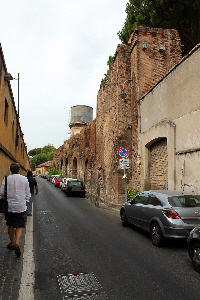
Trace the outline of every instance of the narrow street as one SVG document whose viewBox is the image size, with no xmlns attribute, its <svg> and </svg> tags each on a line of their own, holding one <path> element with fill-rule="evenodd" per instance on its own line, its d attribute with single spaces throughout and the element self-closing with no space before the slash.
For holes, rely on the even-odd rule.
<svg viewBox="0 0 200 300">
<path fill-rule="evenodd" d="M 133 227 L 123 228 L 120 221 L 119 212 L 96 207 L 86 199 L 75 197 L 68 197 L 60 190 L 44 179 L 38 178 L 39 194 L 35 197 L 34 220 L 34 246 L 36 271 L 35 276 L 35 300 L 66 299 L 71 288 L 72 296 L 79 295 L 71 299 L 78 299 L 141 300 L 159 300 L 163 299 L 178 300 L 199 300 L 200 296 L 199 274 L 194 271 L 188 256 L 185 242 L 179 243 L 169 242 L 165 248 L 157 248 L 152 245 L 149 235 Z M 81 292 L 77 293 L 73 285 L 67 285 L 65 281 L 70 281 L 70 274 L 74 274 L 78 283 L 79 273 L 84 273 L 83 279 L 89 283 L 92 279 L 95 283 L 81 298 Z"/>
</svg>

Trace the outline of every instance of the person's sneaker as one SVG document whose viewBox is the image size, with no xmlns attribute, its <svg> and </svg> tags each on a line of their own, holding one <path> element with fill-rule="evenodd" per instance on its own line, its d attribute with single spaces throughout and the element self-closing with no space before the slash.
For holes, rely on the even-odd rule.
<svg viewBox="0 0 200 300">
<path fill-rule="evenodd" d="M 7 248 L 11 250 L 15 250 L 15 245 L 12 245 L 10 242 L 7 246 Z"/>
<path fill-rule="evenodd" d="M 21 255 L 21 253 L 19 245 L 16 244 L 14 245 L 15 253 L 17 256 L 18 257 L 22 256 Z"/>
</svg>

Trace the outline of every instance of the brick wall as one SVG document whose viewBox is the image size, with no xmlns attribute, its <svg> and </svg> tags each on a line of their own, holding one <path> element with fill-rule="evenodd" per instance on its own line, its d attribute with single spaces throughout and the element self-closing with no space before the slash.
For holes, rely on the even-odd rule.
<svg viewBox="0 0 200 300">
<path fill-rule="evenodd" d="M 119 167 L 119 159 L 117 155 L 117 149 L 122 146 L 129 148 L 131 147 L 131 129 L 128 129 L 130 123 L 132 125 L 131 102 L 130 94 L 125 101 L 119 97 L 120 94 L 123 88 L 124 81 L 130 78 L 130 47 L 127 45 L 118 45 L 116 53 L 115 60 L 107 74 L 106 79 L 106 84 L 101 86 L 98 94 L 97 107 L 97 125 L 96 129 L 97 139 L 96 157 L 97 159 L 96 163 L 103 166 L 100 196 L 104 197 L 109 201 L 118 202 L 121 197 L 122 199 L 124 192 L 124 183 L 122 179 L 123 171 Z"/>
<path fill-rule="evenodd" d="M 137 102 L 148 91 L 176 64 L 181 60 L 181 42 L 177 31 L 173 29 L 146 28 L 142 27 L 138 27 L 132 35 L 129 40 L 131 56 L 131 76 L 133 80 L 134 95 L 132 100 L 133 126 L 134 130 L 132 130 L 132 166 L 134 170 L 132 173 L 132 185 L 135 187 L 139 186 L 140 182 L 140 158 L 138 154 L 138 133 L 141 129 L 140 117 L 138 121 L 138 115 L 140 115 L 140 107 Z"/>
<path fill-rule="evenodd" d="M 91 178 L 91 174 L 95 174 L 97 177 L 97 171 L 94 167 L 95 161 L 95 155 L 96 143 L 95 145 L 96 137 L 96 125 L 94 120 L 89 125 L 85 125 L 82 129 L 79 134 L 72 135 L 70 139 L 65 141 L 63 145 L 59 148 L 55 155 L 53 160 L 53 164 L 55 168 L 61 171 L 68 177 L 74 177 L 79 179 L 85 181 L 86 184 L 90 184 Z"/>
<path fill-rule="evenodd" d="M 140 113 L 140 108 L 138 104 L 139 99 L 163 77 L 181 58 L 181 50 L 180 39 L 176 30 L 168 30 L 138 27 L 129 39 L 128 45 L 118 45 L 114 62 L 106 77 L 106 84 L 100 88 L 98 95 L 97 110 L 97 157 L 103 167 L 102 193 L 109 201 L 122 202 L 124 198 L 124 181 L 122 180 L 123 170 L 120 170 L 118 164 L 117 149 L 121 146 L 127 147 L 130 151 L 131 168 L 128 171 L 128 180 L 130 188 L 140 188 L 140 158 L 138 154 L 138 133 L 140 130 L 140 119 L 137 118 Z M 118 96 L 123 88 L 127 95 L 127 99 L 123 100 Z"/>
<path fill-rule="evenodd" d="M 67 153 L 63 160 L 68 162 L 66 169 L 69 174 L 72 169 L 74 157 L 77 159 L 77 173 L 81 178 L 86 179 L 95 186 L 97 185 L 98 167 L 102 165 L 102 179 L 100 183 L 100 196 L 110 202 L 120 203 L 124 201 L 124 188 L 123 171 L 119 167 L 119 159 L 117 155 L 117 149 L 122 146 L 127 147 L 130 151 L 130 156 L 131 166 L 127 173 L 129 188 L 140 188 L 140 158 L 138 154 L 138 132 L 140 132 L 140 110 L 139 99 L 163 77 L 181 58 L 181 52 L 180 39 L 176 30 L 170 29 L 155 29 L 138 27 L 131 36 L 127 45 L 123 44 L 117 46 L 115 57 L 114 61 L 101 84 L 98 92 L 97 103 L 97 111 L 96 122 L 86 128 L 78 135 L 65 142 L 64 149 Z M 126 99 L 122 100 L 119 96 L 123 88 L 127 95 Z"/>
<path fill-rule="evenodd" d="M 167 152 L 167 139 L 161 139 L 153 144 L 150 148 L 150 188 L 155 190 L 164 189 L 168 189 L 168 185 L 167 178 L 168 178 L 167 174 L 168 170 L 168 166 L 167 159 L 168 159 Z"/>
</svg>

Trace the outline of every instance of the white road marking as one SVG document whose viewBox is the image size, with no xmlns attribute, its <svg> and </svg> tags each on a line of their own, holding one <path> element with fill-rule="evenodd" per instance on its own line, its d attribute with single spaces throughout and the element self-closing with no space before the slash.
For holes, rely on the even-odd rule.
<svg viewBox="0 0 200 300">
<path fill-rule="evenodd" d="M 33 216 L 27 216 L 26 232 L 25 237 L 25 241 L 23 259 L 23 268 L 20 287 L 19 295 L 18 300 L 34 300 L 34 293 L 35 273 L 34 255 L 33 240 Z"/>
</svg>

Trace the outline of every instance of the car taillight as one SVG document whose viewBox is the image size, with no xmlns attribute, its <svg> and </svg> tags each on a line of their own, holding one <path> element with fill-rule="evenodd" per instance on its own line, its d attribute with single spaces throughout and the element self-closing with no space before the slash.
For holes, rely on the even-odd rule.
<svg viewBox="0 0 200 300">
<path fill-rule="evenodd" d="M 163 212 L 168 218 L 177 219 L 181 219 L 181 218 L 176 211 L 175 211 L 171 209 L 167 210 L 163 210 Z"/>
</svg>

